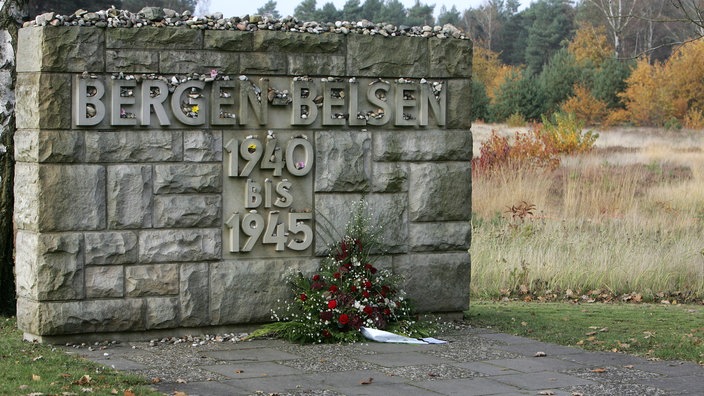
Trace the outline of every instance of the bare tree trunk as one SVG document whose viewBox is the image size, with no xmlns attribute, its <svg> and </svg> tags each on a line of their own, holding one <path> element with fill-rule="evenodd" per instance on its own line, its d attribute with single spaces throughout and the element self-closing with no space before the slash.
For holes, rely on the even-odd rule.
<svg viewBox="0 0 704 396">
<path fill-rule="evenodd" d="M 611 32 L 616 55 L 620 57 L 622 50 L 622 37 L 625 29 L 635 16 L 633 12 L 639 0 L 588 0 L 603 13 L 606 18 L 607 24 Z"/>
<path fill-rule="evenodd" d="M 22 18 L 26 11 L 27 0 L 0 0 L 0 313 L 7 314 L 14 314 L 16 310 L 14 263 L 13 253 L 14 249 L 13 213 L 14 197 L 13 193 L 14 177 L 14 133 L 16 128 L 15 121 L 15 99 L 14 90 L 16 79 L 15 60 L 17 41 L 17 34 Z"/>
</svg>

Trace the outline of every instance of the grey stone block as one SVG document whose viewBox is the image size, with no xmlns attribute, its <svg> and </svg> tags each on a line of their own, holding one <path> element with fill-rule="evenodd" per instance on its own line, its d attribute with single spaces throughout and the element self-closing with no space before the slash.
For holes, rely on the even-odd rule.
<svg viewBox="0 0 704 396">
<path fill-rule="evenodd" d="M 470 266 L 469 254 L 465 253 L 411 254 L 393 257 L 394 272 L 404 277 L 403 288 L 419 312 L 460 312 L 469 308 Z"/>
<path fill-rule="evenodd" d="M 239 72 L 240 57 L 227 52 L 205 51 L 161 51 L 159 54 L 159 72 L 165 74 L 188 74 L 192 73 L 209 74 L 211 70 L 215 69 L 221 74 L 235 74 Z"/>
<path fill-rule="evenodd" d="M 122 266 L 90 266 L 85 268 L 85 290 L 87 298 L 122 298 L 124 295 L 124 274 Z"/>
<path fill-rule="evenodd" d="M 409 243 L 411 251 L 416 252 L 441 251 L 466 251 L 469 249 L 471 240 L 471 223 L 467 221 L 465 222 L 448 222 L 426 223 L 411 223 L 409 233 Z"/>
<path fill-rule="evenodd" d="M 210 277 L 210 312 L 212 324 L 247 323 L 267 322 L 271 321 L 271 314 L 270 309 L 278 306 L 278 300 L 283 300 L 289 298 L 290 289 L 287 285 L 286 280 L 287 274 L 296 272 L 311 273 L 318 267 L 318 261 L 307 259 L 277 259 L 263 261 L 249 260 L 220 262 L 211 264 Z"/>
<path fill-rule="evenodd" d="M 162 130 L 140 131 L 129 130 L 131 131 L 87 131 L 85 136 L 86 152 L 86 161 L 91 162 L 147 162 L 180 161 L 183 157 L 183 146 L 182 135 L 180 131 Z"/>
<path fill-rule="evenodd" d="M 159 194 L 196 193 L 218 193 L 222 191 L 222 164 L 177 164 L 173 165 L 155 165 L 154 193 Z"/>
<path fill-rule="evenodd" d="M 223 141 L 221 131 L 204 130 L 200 131 L 183 131 L 183 159 L 187 162 L 209 162 L 222 161 Z"/>
<path fill-rule="evenodd" d="M 26 332 L 39 335 L 78 334 L 84 333 L 101 332 L 139 331 L 145 329 L 145 309 L 143 299 L 112 299 L 58 302 L 36 302 L 21 297 L 18 301 L 18 327 Z"/>
<path fill-rule="evenodd" d="M 374 161 L 470 161 L 473 155 L 472 136 L 469 131 L 445 130 L 411 131 L 390 131 L 378 131 L 374 133 L 373 155 Z"/>
<path fill-rule="evenodd" d="M 337 76 L 346 75 L 346 58 L 341 55 L 328 55 L 325 62 L 320 62 L 320 54 L 290 54 L 287 56 L 288 62 L 288 75 L 312 75 Z"/>
<path fill-rule="evenodd" d="M 330 54 L 344 55 L 346 48 L 346 36 L 338 34 L 317 34 L 284 33 L 263 30 L 255 32 L 253 36 L 253 51 L 258 52 L 268 52 L 277 54 L 286 53 L 314 53 L 320 56 L 326 56 Z"/>
<path fill-rule="evenodd" d="M 244 74 L 279 75 L 283 75 L 288 71 L 287 62 L 287 58 L 283 55 L 271 53 L 257 53 L 253 52 L 241 57 L 240 60 L 240 73 Z"/>
<path fill-rule="evenodd" d="M 250 52 L 253 50 L 254 34 L 253 32 L 225 31 L 209 30 L 204 32 L 204 48 L 233 52 Z"/>
<path fill-rule="evenodd" d="M 429 48 L 430 76 L 437 78 L 471 78 L 473 48 L 471 40 L 451 40 L 436 38 L 428 38 Z"/>
<path fill-rule="evenodd" d="M 16 253 L 16 280 L 18 296 L 42 301 L 79 299 L 84 297 L 83 278 L 84 263 L 83 258 L 83 239 L 81 233 L 39 234 L 22 231 L 18 231 L 16 241 L 18 247 Z"/>
<path fill-rule="evenodd" d="M 71 88 L 70 75 L 63 74 L 17 73 L 17 87 L 15 91 L 17 101 L 16 106 L 16 124 L 18 129 L 71 129 Z"/>
<path fill-rule="evenodd" d="M 372 176 L 371 180 L 372 184 L 371 192 L 391 193 L 408 192 L 409 167 L 408 163 L 394 162 L 372 162 Z"/>
<path fill-rule="evenodd" d="M 84 145 L 82 132 L 69 130 L 65 131 L 29 130 L 23 129 L 15 132 L 15 160 L 21 162 L 31 162 L 52 163 L 63 162 L 70 163 L 82 161 Z"/>
<path fill-rule="evenodd" d="M 154 226 L 155 228 L 218 227 L 222 222 L 222 200 L 220 195 L 159 195 L 154 198 Z"/>
<path fill-rule="evenodd" d="M 113 28 L 105 30 L 106 34 L 105 39 L 107 49 L 123 48 L 136 49 L 175 49 L 186 50 L 201 49 L 203 45 L 203 32 L 198 30 L 184 29 L 168 29 L 152 27 L 143 27 L 138 29 L 128 28 Z"/>
<path fill-rule="evenodd" d="M 31 229 L 49 232 L 54 231 L 92 230 L 104 228 L 106 223 L 105 214 L 105 170 L 102 166 L 88 165 L 42 165 L 19 163 L 16 167 L 16 179 L 24 182 L 15 184 L 15 219 L 18 229 Z"/>
<path fill-rule="evenodd" d="M 409 192 L 409 208 L 411 221 L 426 221 L 430 222 L 445 221 L 469 221 L 471 217 L 471 172 L 469 160 L 465 162 L 435 163 L 414 163 L 410 165 L 411 173 Z"/>
<path fill-rule="evenodd" d="M 428 39 L 417 37 L 405 37 L 383 38 L 376 36 L 356 34 L 347 36 L 347 71 L 349 75 L 361 77 L 397 77 L 416 78 L 429 77 L 428 46 Z"/>
<path fill-rule="evenodd" d="M 446 127 L 449 129 L 461 129 L 467 131 L 471 128 L 472 118 L 470 110 L 473 99 L 470 79 L 453 79 L 447 81 L 447 107 L 446 118 L 447 122 Z"/>
<path fill-rule="evenodd" d="M 127 297 L 164 296 L 173 295 L 178 294 L 179 286 L 179 266 L 176 264 L 153 264 L 149 265 L 143 265 L 129 266 L 125 268 L 125 291 Z"/>
<path fill-rule="evenodd" d="M 158 298 L 154 297 L 146 299 L 146 325 L 147 329 L 160 329 L 177 327 L 179 322 L 179 307 L 178 298 Z"/>
<path fill-rule="evenodd" d="M 205 263 L 187 263 L 180 266 L 179 300 L 181 316 L 181 320 L 180 325 L 185 327 L 194 326 L 201 326 L 209 324 L 209 312 L 208 308 L 209 292 L 209 264 Z"/>
<path fill-rule="evenodd" d="M 139 238 L 140 256 L 140 263 L 188 262 L 209 261 L 220 259 L 222 253 L 221 228 L 215 229 L 160 230 L 156 231 L 142 231 Z"/>
<path fill-rule="evenodd" d="M 370 218 L 369 223 L 373 231 L 379 233 L 380 243 L 372 252 L 376 254 L 381 253 L 403 253 L 408 251 L 408 226 L 407 213 L 408 199 L 406 194 L 371 194 L 364 197 L 369 209 L 367 214 Z M 361 200 L 363 196 L 356 194 L 316 194 L 315 201 L 316 214 L 318 225 L 317 230 L 318 234 L 315 243 L 315 253 L 320 256 L 325 255 L 329 244 L 338 242 L 340 237 L 346 234 L 345 228 L 351 217 L 351 204 Z"/>
<path fill-rule="evenodd" d="M 152 226 L 152 167 L 148 165 L 115 165 L 108 167 L 107 209 L 108 224 L 111 229 L 142 228 L 148 228 Z"/>
<path fill-rule="evenodd" d="M 85 233 L 84 237 L 85 241 L 85 259 L 86 265 L 102 265 L 123 264 L 136 263 L 138 258 L 137 237 L 136 233 L 129 231 L 123 232 L 107 232 Z"/>
<path fill-rule="evenodd" d="M 18 48 L 18 70 L 29 71 L 71 72 L 78 73 L 88 70 L 92 72 L 103 72 L 105 65 L 105 31 L 100 29 L 76 27 L 48 27 L 34 27 L 27 29 L 21 29 L 19 35 L 20 44 Z"/>
<path fill-rule="evenodd" d="M 335 132 L 320 132 L 316 134 L 315 142 L 316 158 L 315 165 L 316 169 L 315 192 L 361 192 L 370 190 L 371 178 L 371 134 L 367 132 L 351 132 L 337 131 Z"/>
<path fill-rule="evenodd" d="M 44 29 L 40 27 L 29 27 L 18 30 L 18 40 L 16 60 L 16 70 L 18 73 L 27 72 L 36 72 L 41 71 L 42 61 L 42 44 L 44 33 Z"/>
<path fill-rule="evenodd" d="M 117 50 L 110 50 L 106 51 L 106 71 L 109 73 L 117 73 L 121 72 L 128 73 L 155 73 L 159 72 L 159 53 L 154 51 L 144 50 L 119 49 Z"/>
</svg>

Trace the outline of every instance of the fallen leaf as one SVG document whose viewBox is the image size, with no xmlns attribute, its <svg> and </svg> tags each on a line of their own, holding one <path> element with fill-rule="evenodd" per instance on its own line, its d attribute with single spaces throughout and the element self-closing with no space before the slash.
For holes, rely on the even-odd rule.
<svg viewBox="0 0 704 396">
<path fill-rule="evenodd" d="M 428 373 L 428 376 L 431 377 L 437 377 L 440 375 L 433 373 Z"/>
<path fill-rule="evenodd" d="M 61 395 L 64 396 L 77 396 L 77 394 L 73 392 L 62 392 Z"/>
<path fill-rule="evenodd" d="M 626 365 L 622 367 L 629 369 L 633 369 L 634 367 L 634 365 Z"/>
<path fill-rule="evenodd" d="M 38 361 L 39 360 L 43 359 L 43 356 L 40 355 L 40 356 L 35 357 L 31 360 L 34 362 Z"/>
<path fill-rule="evenodd" d="M 20 390 L 24 390 L 29 388 L 29 386 L 25 384 L 21 385 L 18 387 Z"/>
<path fill-rule="evenodd" d="M 177 391 L 173 393 L 173 396 L 188 396 L 185 392 Z"/>
<path fill-rule="evenodd" d="M 116 395 L 120 392 L 117 389 L 113 388 L 110 392 L 110 394 L 115 395 Z"/>
<path fill-rule="evenodd" d="M 580 392 L 573 392 L 572 391 L 571 396 L 584 396 L 584 394 Z"/>
<path fill-rule="evenodd" d="M 373 380 L 372 376 L 371 378 L 370 376 L 367 380 L 363 380 L 359 383 L 362 385 L 367 385 L 372 384 Z"/>
<path fill-rule="evenodd" d="M 594 368 L 596 369 L 592 369 L 591 372 L 598 373 L 603 373 L 607 371 L 607 369 L 605 368 Z"/>
<path fill-rule="evenodd" d="M 238 374 L 244 373 L 244 370 L 238 369 L 233 371 Z"/>
<path fill-rule="evenodd" d="M 93 389 L 91 388 L 81 388 L 81 391 L 84 393 L 92 393 L 93 391 Z"/>
<path fill-rule="evenodd" d="M 92 379 L 91 378 L 89 375 L 83 375 L 79 380 L 74 382 L 74 384 L 79 385 L 85 385 L 90 384 Z"/>
<path fill-rule="evenodd" d="M 62 373 L 60 374 L 59 375 L 59 376 L 66 379 L 66 378 L 70 378 L 71 376 L 71 374 L 67 373 Z"/>
<path fill-rule="evenodd" d="M 32 374 L 32 380 L 35 381 L 39 381 L 41 380 L 41 376 L 40 376 L 36 374 Z"/>
<path fill-rule="evenodd" d="M 160 383 L 161 381 L 162 380 L 158 377 L 155 377 L 151 379 L 151 383 L 154 384 Z"/>
<path fill-rule="evenodd" d="M 544 357 L 548 355 L 546 353 L 542 351 L 539 351 L 534 354 L 534 357 Z"/>
<path fill-rule="evenodd" d="M 123 396 L 136 396 L 134 392 L 130 389 L 126 389 L 128 390 L 125 390 Z"/>
<path fill-rule="evenodd" d="M 538 392 L 538 395 L 546 395 L 550 396 L 551 395 L 555 395 L 555 393 L 553 391 L 549 390 L 546 390 Z"/>
<path fill-rule="evenodd" d="M 183 379 L 179 378 L 176 381 L 176 383 L 185 384 L 187 383 L 187 381 Z"/>
</svg>

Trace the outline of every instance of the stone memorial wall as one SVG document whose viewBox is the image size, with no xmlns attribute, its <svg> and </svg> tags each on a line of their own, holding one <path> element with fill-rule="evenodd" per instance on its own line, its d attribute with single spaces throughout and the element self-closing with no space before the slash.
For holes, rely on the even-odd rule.
<svg viewBox="0 0 704 396">
<path fill-rule="evenodd" d="M 420 312 L 460 312 L 468 307 L 470 274 L 471 156 L 470 110 L 471 41 L 434 34 L 418 37 L 371 34 L 358 31 L 344 33 L 162 27 L 31 26 L 20 30 L 18 55 L 15 218 L 18 324 L 27 337 L 50 342 L 85 333 L 122 333 L 136 336 L 167 330 L 171 333 L 270 321 L 270 310 L 290 292 L 284 278 L 291 271 L 313 272 L 325 254 L 327 240 L 322 235 L 323 228 L 344 229 L 353 202 L 364 198 L 385 228 L 385 252 L 376 263 L 405 277 L 404 287 Z"/>
</svg>

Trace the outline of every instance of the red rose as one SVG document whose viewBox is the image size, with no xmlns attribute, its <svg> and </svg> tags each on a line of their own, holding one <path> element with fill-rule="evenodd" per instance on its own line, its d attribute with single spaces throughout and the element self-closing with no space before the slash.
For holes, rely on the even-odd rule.
<svg viewBox="0 0 704 396">
<path fill-rule="evenodd" d="M 322 331 L 322 335 L 326 338 L 328 338 L 332 336 L 332 334 L 326 329 L 325 329 Z"/>
<path fill-rule="evenodd" d="M 346 314 L 341 314 L 339 317 L 338 322 L 342 325 L 347 325 L 349 322 L 349 316 Z"/>
<path fill-rule="evenodd" d="M 368 289 L 371 289 L 372 287 L 372 283 L 368 280 L 364 282 L 364 287 Z"/>
<path fill-rule="evenodd" d="M 372 307 L 367 305 L 367 306 L 364 307 L 363 310 L 367 315 L 371 315 L 373 313 L 373 309 Z"/>
<path fill-rule="evenodd" d="M 384 315 L 388 315 L 387 316 L 391 314 L 391 312 L 389 308 L 385 308 L 384 311 Z"/>
<path fill-rule="evenodd" d="M 362 296 L 365 298 L 369 298 L 370 295 L 368 291 L 367 292 L 366 290 L 362 292 Z"/>
<path fill-rule="evenodd" d="M 353 286 L 350 286 L 350 290 L 351 292 L 355 292 L 357 291 L 357 287 L 355 285 L 351 285 Z"/>
<path fill-rule="evenodd" d="M 300 296 L 300 300 L 302 301 L 306 301 L 307 299 L 307 295 L 305 293 L 301 293 Z"/>
<path fill-rule="evenodd" d="M 330 285 L 329 291 L 332 293 L 334 293 L 338 291 L 338 286 L 334 285 L 332 285 L 331 287 Z"/>
<path fill-rule="evenodd" d="M 322 289 L 323 285 L 319 282 L 313 282 L 311 286 L 311 289 L 314 290 L 318 290 Z"/>
<path fill-rule="evenodd" d="M 312 279 L 312 280 L 317 282 L 318 281 L 320 280 L 320 276 L 319 274 L 315 274 Z"/>
<path fill-rule="evenodd" d="M 328 303 L 328 307 L 329 309 L 333 309 L 336 308 L 337 304 L 336 300 L 330 300 Z"/>
<path fill-rule="evenodd" d="M 340 272 L 335 272 L 333 275 L 334 278 L 336 279 L 340 279 L 341 277 L 341 276 Z"/>
<path fill-rule="evenodd" d="M 332 312 L 328 311 L 322 311 L 319 316 L 320 316 L 321 321 L 330 321 L 332 318 Z"/>
</svg>

